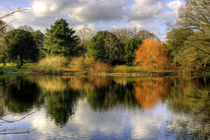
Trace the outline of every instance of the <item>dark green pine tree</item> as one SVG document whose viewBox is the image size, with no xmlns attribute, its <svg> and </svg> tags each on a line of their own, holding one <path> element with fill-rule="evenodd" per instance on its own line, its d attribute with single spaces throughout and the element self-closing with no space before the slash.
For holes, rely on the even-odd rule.
<svg viewBox="0 0 210 140">
<path fill-rule="evenodd" d="M 49 27 L 51 28 L 46 30 L 46 35 L 44 43 L 45 44 L 44 49 L 45 54 L 48 55 L 59 55 L 67 57 L 72 57 L 78 55 L 80 48 L 78 41 L 78 37 L 79 36 L 75 35 L 75 31 L 71 28 L 69 28 L 69 25 L 66 20 L 62 19 L 59 19 L 55 21 L 55 23 Z"/>
<path fill-rule="evenodd" d="M 143 40 L 139 39 L 132 38 L 128 40 L 123 44 L 125 44 L 124 48 L 124 52 L 125 54 L 124 58 L 127 64 L 132 65 L 133 63 L 134 57 L 135 59 L 136 51 L 139 47 L 142 41 Z"/>
<path fill-rule="evenodd" d="M 93 57 L 95 60 L 105 62 L 114 65 L 122 63 L 121 61 L 123 61 L 123 47 L 120 43 L 120 42 L 115 35 L 107 31 L 99 31 L 89 42 L 87 48 L 87 54 L 85 54 L 89 57 Z"/>
</svg>

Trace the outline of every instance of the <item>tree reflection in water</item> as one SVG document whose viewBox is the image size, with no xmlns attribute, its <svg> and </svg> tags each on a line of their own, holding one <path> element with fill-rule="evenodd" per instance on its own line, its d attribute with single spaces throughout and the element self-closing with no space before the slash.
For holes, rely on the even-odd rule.
<svg viewBox="0 0 210 140">
<path fill-rule="evenodd" d="M 133 87 L 131 82 L 126 84 L 126 85 L 121 84 L 117 84 L 109 77 L 100 77 L 94 76 L 96 77 L 90 77 L 91 84 L 92 83 L 93 83 L 95 88 L 91 90 L 88 90 L 85 92 L 87 97 L 87 100 L 89 104 L 93 109 L 101 111 L 104 110 L 108 110 L 108 109 L 117 105 L 119 105 L 129 107 L 137 107 L 138 105 L 138 104 L 134 95 Z"/>
<path fill-rule="evenodd" d="M 5 105 L 8 109 L 8 110 L 16 113 L 20 113 L 28 111 L 33 108 L 33 105 L 35 105 L 38 99 L 40 92 L 40 90 L 36 83 L 32 82 L 31 81 L 26 79 L 18 78 L 14 83 L 7 85 L 5 85 L 2 89 L 3 96 Z"/>
<path fill-rule="evenodd" d="M 48 115 L 54 120 L 55 120 L 56 124 L 65 125 L 71 115 L 74 114 L 75 106 L 77 99 L 80 95 L 79 93 L 75 91 L 68 87 L 68 79 L 58 76 L 52 76 L 48 77 L 44 76 L 46 77 L 38 77 L 36 80 L 38 84 L 43 90 L 43 92 L 45 100 L 45 107 Z"/>
<path fill-rule="evenodd" d="M 45 95 L 46 93 L 45 101 L 46 99 L 45 107 L 47 111 L 47 115 L 48 113 L 52 119 L 54 119 L 57 124 L 64 125 L 68 120 L 70 116 L 74 114 L 75 110 L 75 104 L 77 100 L 77 97 L 79 97 L 79 93 L 74 92 L 76 91 L 70 90 L 64 90 L 66 91 L 58 92 L 48 92 L 46 91 Z"/>
<path fill-rule="evenodd" d="M 153 109 L 158 103 L 160 99 L 163 104 L 165 102 L 167 95 L 170 91 L 170 80 L 169 78 L 159 77 L 153 77 L 155 78 L 150 78 L 150 80 L 138 81 L 135 82 L 134 85 L 135 94 L 136 98 L 141 106 L 145 109 Z"/>
<path fill-rule="evenodd" d="M 170 120 L 167 120 L 167 135 L 175 135 L 177 139 L 182 138 L 195 138 L 210 135 L 210 118 L 209 120 L 210 112 L 210 97 L 209 95 L 210 87 L 208 78 L 178 77 L 162 77 L 132 78 L 114 78 L 114 80 L 109 77 L 89 77 L 67 76 L 35 76 L 37 77 L 19 78 L 13 83 L 9 84 L 0 87 L 0 115 L 3 115 L 5 110 L 9 110 L 11 112 L 20 113 L 28 111 L 34 108 L 42 107 L 46 110 L 46 114 L 59 126 L 67 125 L 66 124 L 71 116 L 77 111 L 76 108 L 78 99 L 82 99 L 86 100 L 90 107 L 92 109 L 98 113 L 101 111 L 110 111 L 110 109 L 115 107 L 123 110 L 125 108 L 137 110 L 142 108 L 141 113 L 149 112 L 153 111 L 159 102 L 164 103 L 167 111 L 170 115 Z M 1 84 L 6 82 L 1 80 Z"/>
<path fill-rule="evenodd" d="M 111 81 L 111 78 L 106 76 L 98 76 L 90 75 L 89 79 L 91 83 L 92 82 L 96 87 L 105 87 L 109 85 Z"/>
<path fill-rule="evenodd" d="M 175 113 L 174 118 L 172 121 L 168 122 L 168 126 L 173 130 L 181 131 L 182 132 L 178 134 L 177 138 L 181 137 L 185 139 L 189 139 L 189 134 L 192 134 L 192 136 L 197 137 L 206 136 L 210 134 L 210 118 L 209 120 L 210 112 L 210 99 L 209 92 L 210 90 L 209 79 L 204 77 L 205 78 L 182 77 L 180 78 L 174 78 L 173 83 L 171 87 L 171 92 L 169 95 L 167 105 L 169 109 L 170 110 Z"/>
</svg>

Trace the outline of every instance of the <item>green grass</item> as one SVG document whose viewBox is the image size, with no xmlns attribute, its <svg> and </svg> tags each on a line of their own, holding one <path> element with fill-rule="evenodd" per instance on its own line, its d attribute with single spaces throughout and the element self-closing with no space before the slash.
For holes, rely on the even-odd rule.
<svg viewBox="0 0 210 140">
<path fill-rule="evenodd" d="M 22 66 L 20 69 L 16 68 L 16 64 L 12 63 L 9 63 L 4 66 L 4 65 L 0 63 L 0 71 L 7 72 L 19 72 L 24 73 L 31 72 L 35 64 L 33 63 L 28 63 Z"/>
<path fill-rule="evenodd" d="M 121 72 L 143 72 L 148 71 L 140 67 L 136 66 L 131 66 L 121 65 L 117 65 L 113 67 L 113 72 L 119 73 L 118 72 L 120 73 Z"/>
<path fill-rule="evenodd" d="M 1 62 L 0 64 L 0 71 L 7 72 L 16 72 L 23 73 L 32 72 L 37 64 L 35 63 L 27 63 L 23 65 L 20 69 L 16 68 L 16 64 L 14 63 L 7 63 L 5 67 Z M 118 73 L 126 73 L 139 72 L 143 72 L 148 71 L 140 67 L 132 66 L 121 65 L 117 65 L 113 67 L 112 68 L 113 72 Z"/>
</svg>

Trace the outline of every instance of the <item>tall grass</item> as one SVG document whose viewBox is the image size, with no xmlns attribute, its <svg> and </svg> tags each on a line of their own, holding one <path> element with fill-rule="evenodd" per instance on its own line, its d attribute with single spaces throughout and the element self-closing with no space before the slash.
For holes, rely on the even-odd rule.
<svg viewBox="0 0 210 140">
<path fill-rule="evenodd" d="M 69 68 L 74 71 L 82 71 L 87 70 L 92 66 L 94 65 L 95 61 L 93 58 L 86 58 L 82 56 L 78 57 L 74 57 L 71 61 L 69 65 Z"/>
</svg>

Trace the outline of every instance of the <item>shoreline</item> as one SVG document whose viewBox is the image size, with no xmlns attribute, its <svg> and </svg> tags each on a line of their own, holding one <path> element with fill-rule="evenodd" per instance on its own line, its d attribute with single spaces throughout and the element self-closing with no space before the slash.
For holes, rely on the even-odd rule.
<svg viewBox="0 0 210 140">
<path fill-rule="evenodd" d="M 0 76 L 11 75 L 44 75 L 61 76 L 67 76 L 65 75 L 73 76 L 86 75 L 101 76 L 118 77 L 143 77 L 152 76 L 153 77 L 158 76 L 172 76 L 191 75 L 207 76 L 210 75 L 210 73 L 209 72 L 195 73 L 189 73 L 171 72 L 112 72 L 106 73 L 108 72 L 104 72 L 98 73 L 100 72 L 94 73 L 90 73 L 87 71 L 69 71 L 55 72 L 51 73 L 42 71 L 26 72 L 15 72 L 9 71 L 11 72 L 6 72 L 0 71 Z"/>
</svg>

